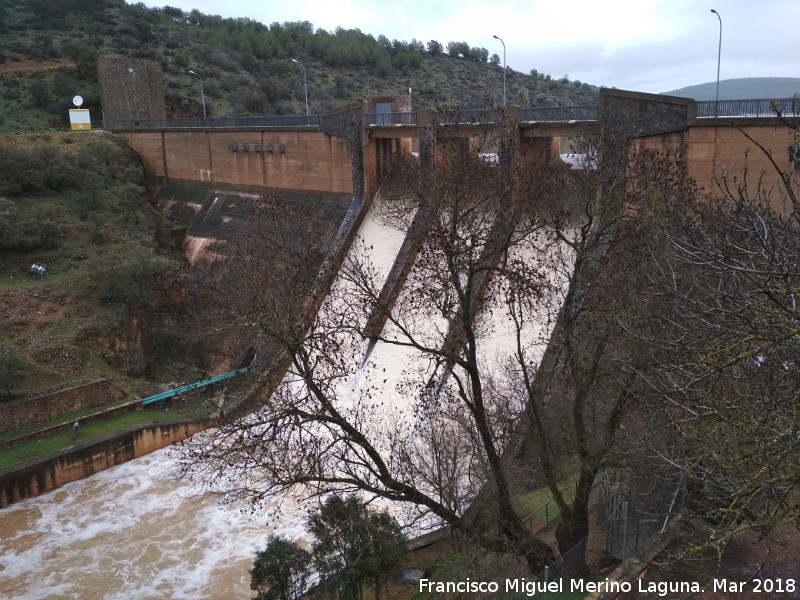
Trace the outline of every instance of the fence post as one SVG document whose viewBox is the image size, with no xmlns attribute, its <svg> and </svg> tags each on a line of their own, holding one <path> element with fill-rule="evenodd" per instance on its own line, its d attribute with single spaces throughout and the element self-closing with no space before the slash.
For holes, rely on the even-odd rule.
<svg viewBox="0 0 800 600">
<path fill-rule="evenodd" d="M 545 564 L 544 571 L 544 585 L 545 583 L 544 599 L 547 600 L 548 594 L 549 570 L 549 566 Z"/>
<path fill-rule="evenodd" d="M 627 558 L 627 544 L 628 523 L 629 505 L 628 501 L 623 501 L 623 536 L 622 559 L 622 565 L 624 566 L 626 562 Z"/>
<path fill-rule="evenodd" d="M 545 504 L 545 511 L 546 521 L 546 525 L 549 525 L 549 502 Z"/>
</svg>

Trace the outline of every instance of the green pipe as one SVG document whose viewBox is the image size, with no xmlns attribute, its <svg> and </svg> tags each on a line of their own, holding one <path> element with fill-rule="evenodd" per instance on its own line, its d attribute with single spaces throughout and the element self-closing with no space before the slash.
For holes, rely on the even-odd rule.
<svg viewBox="0 0 800 600">
<path fill-rule="evenodd" d="M 201 388 L 246 372 L 248 368 L 244 366 L 243 368 L 193 383 L 177 388 L 147 397 L 142 400 L 142 404 L 145 406 L 162 400 L 167 399 L 185 392 Z"/>
</svg>

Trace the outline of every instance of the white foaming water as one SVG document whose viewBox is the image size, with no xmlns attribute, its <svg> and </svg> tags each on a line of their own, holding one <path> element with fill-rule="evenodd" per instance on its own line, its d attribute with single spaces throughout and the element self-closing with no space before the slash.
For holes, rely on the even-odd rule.
<svg viewBox="0 0 800 600">
<path fill-rule="evenodd" d="M 37 599 L 185 599 L 250 598 L 249 573 L 256 551 L 264 547 L 269 533 L 279 533 L 293 540 L 304 536 L 304 512 L 287 501 L 276 518 L 267 511 L 252 513 L 249 506 L 220 505 L 213 494 L 197 497 L 205 489 L 188 481 L 176 481 L 169 475 L 174 464 L 167 448 L 40 496 L 0 510 L 0 598 Z M 410 349 L 382 342 L 364 345 L 357 371 L 347 385 L 346 402 L 366 386 L 373 390 L 372 401 L 379 405 L 377 419 L 385 426 L 393 423 L 406 429 L 414 422 L 408 411 L 411 403 L 397 388 L 409 371 L 425 372 L 429 367 L 427 360 Z M 387 277 L 404 236 L 381 225 L 373 208 L 359 232 L 364 247 L 369 248 L 378 279 Z M 506 327 L 496 327 L 491 348 L 508 347 Z M 436 326 L 445 332 L 447 323 L 437 320 Z M 204 240 L 200 240 L 192 249 L 202 250 Z M 373 433 L 377 436 L 386 428 L 378 426 Z"/>
<path fill-rule="evenodd" d="M 399 250 L 405 238 L 405 233 L 386 226 L 382 222 L 379 215 L 382 208 L 382 198 L 378 192 L 358 232 L 358 236 L 361 240 L 365 248 L 371 249 L 370 254 L 371 262 L 381 276 L 381 280 L 385 281 L 393 264 Z"/>
<path fill-rule="evenodd" d="M 279 517 L 267 525 L 268 512 L 252 513 L 248 507 L 219 504 L 214 496 L 199 496 L 202 488 L 188 481 L 177 481 L 169 474 L 174 465 L 167 448 L 0 511 L 0 597 L 30 600 L 46 598 L 117 599 L 205 599 L 250 597 L 249 571 L 256 552 L 264 547 L 269 533 L 280 533 L 291 539 L 302 537 L 304 512 L 286 502 Z"/>
<path fill-rule="evenodd" d="M 205 249 L 207 247 L 217 240 L 215 238 L 203 237 L 197 237 L 186 234 L 184 244 L 184 253 L 191 266 L 194 265 L 201 256 Z"/>
<path fill-rule="evenodd" d="M 249 506 L 221 505 L 213 494 L 201 495 L 207 488 L 170 476 L 174 465 L 168 448 L 64 486 L 52 492 L 13 505 L 0 511 L 0 597 L 24 600 L 69 598 L 118 600 L 250 598 L 252 593 L 249 587 L 249 571 L 256 552 L 265 546 L 268 535 L 276 532 L 294 540 L 304 536 L 304 511 L 286 500 L 276 518 L 267 506 L 262 512 L 253 512 Z M 375 214 L 379 204 L 378 198 L 359 231 L 360 244 L 369 249 L 377 271 L 385 280 L 404 237 L 402 233 L 383 227 Z M 194 259 L 213 239 L 196 237 L 188 242 L 187 254 Z M 369 357 L 366 345 L 364 363 Z"/>
</svg>

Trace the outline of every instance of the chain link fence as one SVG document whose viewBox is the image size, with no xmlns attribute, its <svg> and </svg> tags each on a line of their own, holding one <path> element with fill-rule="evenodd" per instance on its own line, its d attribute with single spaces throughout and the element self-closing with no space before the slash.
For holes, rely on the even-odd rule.
<svg viewBox="0 0 800 600">
<path fill-rule="evenodd" d="M 560 556 L 556 561 L 551 564 L 546 566 L 540 574 L 539 579 L 545 583 L 560 579 L 577 579 L 587 575 L 587 568 L 585 556 L 589 538 L 587 537 L 581 540 L 571 548 Z"/>
<path fill-rule="evenodd" d="M 616 557 L 624 563 L 631 556 L 639 552 L 651 543 L 655 534 L 664 532 L 670 519 L 682 512 L 685 502 L 685 487 L 682 475 L 672 491 L 661 489 L 657 495 L 648 502 L 633 502 L 632 493 L 626 482 L 616 477 L 614 473 L 603 471 L 601 479 L 601 502 L 605 515 L 603 526 L 606 533 L 606 543 L 605 550 L 608 556 Z"/>
</svg>

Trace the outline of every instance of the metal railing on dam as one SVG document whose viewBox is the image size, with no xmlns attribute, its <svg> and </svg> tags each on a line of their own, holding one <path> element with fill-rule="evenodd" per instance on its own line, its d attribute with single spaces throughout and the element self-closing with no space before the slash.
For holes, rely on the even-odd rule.
<svg viewBox="0 0 800 600">
<path fill-rule="evenodd" d="M 797 116 L 800 111 L 800 98 L 787 98 L 783 99 L 748 99 L 738 100 L 700 101 L 696 102 L 696 118 L 733 117 L 754 118 L 775 117 L 779 113 L 785 116 Z"/>
<path fill-rule="evenodd" d="M 519 118 L 520 122 L 534 123 L 547 122 L 598 121 L 598 105 L 566 105 L 568 106 L 532 107 L 521 107 L 519 111 Z"/>
<path fill-rule="evenodd" d="M 499 118 L 498 110 L 493 108 L 476 109 L 460 108 L 445 110 L 438 110 L 433 112 L 433 120 L 440 125 L 473 125 L 492 124 L 497 122 Z"/>
<path fill-rule="evenodd" d="M 596 121 L 598 117 L 598 105 L 574 105 L 572 106 L 533 107 L 519 107 L 519 120 L 524 123 L 551 122 Z M 434 122 L 440 125 L 480 125 L 497 123 L 499 118 L 498 110 L 494 108 L 481 109 L 455 108 L 447 110 L 437 110 L 433 112 Z M 381 126 L 417 126 L 417 116 L 415 112 L 393 112 L 391 113 L 366 113 L 366 122 L 368 127 Z"/>
<path fill-rule="evenodd" d="M 416 126 L 417 122 L 417 116 L 416 112 L 402 112 L 380 113 L 368 113 L 365 114 L 366 119 L 365 121 L 368 127 L 377 126 L 394 126 L 407 125 Z"/>
<path fill-rule="evenodd" d="M 278 128 L 295 127 L 320 127 L 320 115 L 272 115 L 270 116 L 246 117 L 200 118 L 136 119 L 120 119 L 104 121 L 104 128 L 112 130 L 166 130 L 220 128 L 229 129 L 240 129 L 274 127 Z"/>
<path fill-rule="evenodd" d="M 163 119 L 117 119 L 104 121 L 104 128 L 112 130 L 151 130 L 218 129 L 281 128 L 320 127 L 320 115 L 272 115 L 268 116 L 246 117 Z M 696 101 L 696 117 L 700 119 L 719 117 L 766 118 L 775 117 L 779 113 L 785 116 L 798 116 L 800 112 L 800 99 L 794 98 L 774 99 Z M 567 105 L 563 106 L 528 106 L 519 108 L 519 122 L 524 123 L 565 123 L 598 121 L 600 108 L 596 105 Z M 482 125 L 498 123 L 499 115 L 497 108 L 462 108 L 449 110 L 434 110 L 434 122 L 442 125 Z M 365 122 L 368 127 L 395 126 L 417 126 L 417 112 L 373 113 L 365 113 Z"/>
<path fill-rule="evenodd" d="M 717 101 L 696 101 L 696 118 L 713 118 L 715 114 L 719 117 L 739 117 L 762 118 L 775 117 L 779 113 L 785 116 L 800 116 L 800 99 L 792 98 L 778 99 L 725 100 Z M 599 105 L 566 105 L 564 106 L 528 106 L 519 108 L 519 122 L 524 123 L 558 123 L 591 122 L 599 120 Z M 440 110 L 434 111 L 434 122 L 444 125 L 494 124 L 499 118 L 497 109 L 464 109 Z M 396 126 L 417 124 L 417 116 L 415 112 L 367 113 L 367 126 Z"/>
</svg>

